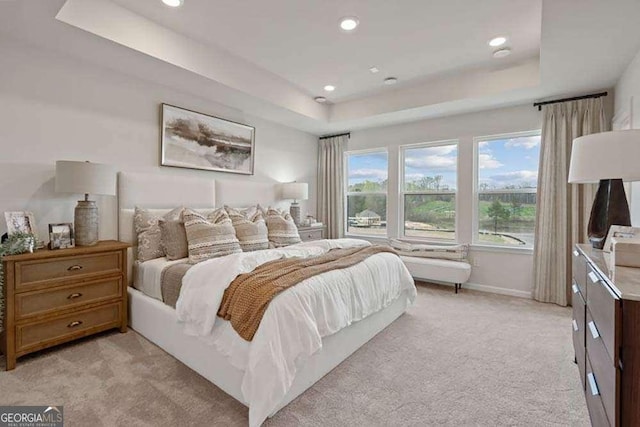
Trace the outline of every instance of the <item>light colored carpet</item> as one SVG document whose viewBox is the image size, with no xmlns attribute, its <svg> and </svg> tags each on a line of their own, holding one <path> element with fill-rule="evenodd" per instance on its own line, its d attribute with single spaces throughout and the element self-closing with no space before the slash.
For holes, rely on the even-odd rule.
<svg viewBox="0 0 640 427">
<path fill-rule="evenodd" d="M 274 417 L 266 422 L 266 426 L 426 426 L 430 425 L 529 426 L 588 426 L 589 422 L 571 344 L 570 309 L 525 300 L 465 290 L 456 296 L 450 287 L 419 285 L 417 303 L 405 314 Z M 216 387 L 131 330 L 127 335 L 113 332 L 22 358 L 13 372 L 0 372 L 0 404 L 45 405 L 64 405 L 66 426 L 144 426 L 247 425 L 248 410 Z"/>
</svg>

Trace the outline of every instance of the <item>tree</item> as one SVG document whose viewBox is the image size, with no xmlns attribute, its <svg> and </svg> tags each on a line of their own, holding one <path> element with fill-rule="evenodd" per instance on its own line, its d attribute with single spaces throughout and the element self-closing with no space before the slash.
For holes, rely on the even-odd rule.
<svg viewBox="0 0 640 427">
<path fill-rule="evenodd" d="M 522 203 L 516 198 L 515 198 L 511 201 L 511 205 L 512 211 L 514 216 L 517 216 L 519 213 L 522 206 Z"/>
<path fill-rule="evenodd" d="M 494 220 L 494 233 L 497 234 L 498 222 L 502 220 L 507 221 L 510 217 L 510 211 L 503 206 L 501 202 L 496 198 L 489 207 L 487 212 L 489 217 Z"/>
</svg>

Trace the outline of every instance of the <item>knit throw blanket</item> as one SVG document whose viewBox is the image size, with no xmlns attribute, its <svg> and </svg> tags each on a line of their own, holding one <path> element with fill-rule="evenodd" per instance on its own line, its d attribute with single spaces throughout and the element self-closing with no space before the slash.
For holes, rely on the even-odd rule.
<svg viewBox="0 0 640 427">
<path fill-rule="evenodd" d="M 280 259 L 265 263 L 249 273 L 239 275 L 229 286 L 224 293 L 218 316 L 230 321 L 232 326 L 241 337 L 248 341 L 252 340 L 258 328 L 264 314 L 271 300 L 281 292 L 309 278 L 331 270 L 342 269 L 358 264 L 373 255 L 384 252 L 395 253 L 393 249 L 387 246 L 372 246 L 342 249 L 335 249 L 317 257 Z"/>
</svg>

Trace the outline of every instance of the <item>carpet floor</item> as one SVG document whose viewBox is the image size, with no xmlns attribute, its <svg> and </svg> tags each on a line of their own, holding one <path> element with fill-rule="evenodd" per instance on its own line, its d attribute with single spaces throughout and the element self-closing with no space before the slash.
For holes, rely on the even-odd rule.
<svg viewBox="0 0 640 427">
<path fill-rule="evenodd" d="M 571 343 L 570 309 L 521 299 L 464 290 L 456 296 L 450 287 L 419 284 L 417 301 L 406 313 L 266 423 L 266 426 L 511 426 L 588 426 L 589 422 Z M 215 386 L 133 331 L 124 334 L 112 332 L 24 357 L 13 371 L 0 373 L 0 405 L 64 405 L 65 426 L 246 426 L 249 411 Z"/>
</svg>

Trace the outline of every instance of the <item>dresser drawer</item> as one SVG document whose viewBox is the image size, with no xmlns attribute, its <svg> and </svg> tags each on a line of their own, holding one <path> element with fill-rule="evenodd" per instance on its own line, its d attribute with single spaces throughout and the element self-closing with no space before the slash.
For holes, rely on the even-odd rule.
<svg viewBox="0 0 640 427">
<path fill-rule="evenodd" d="M 598 274 L 588 265 L 588 277 L 587 304 L 588 310 L 597 329 L 603 343 L 613 362 L 617 364 L 619 356 L 617 343 L 620 341 L 617 335 L 620 331 L 620 301 L 607 284 L 603 282 Z"/>
<path fill-rule="evenodd" d="M 113 274 L 120 273 L 122 268 L 121 251 L 89 255 L 68 257 L 44 260 L 17 262 L 15 267 L 16 283 L 16 288 L 24 287 L 41 284 L 50 281 L 54 282 L 71 278 L 83 278 L 100 275 Z"/>
<path fill-rule="evenodd" d="M 572 288 L 572 304 L 573 310 L 572 327 L 573 331 L 572 333 L 575 356 L 584 390 L 586 386 L 585 379 L 585 359 L 586 355 L 585 348 L 585 319 L 586 305 L 575 283 Z"/>
<path fill-rule="evenodd" d="M 16 326 L 16 350 L 17 354 L 25 353 L 87 335 L 119 326 L 121 322 L 121 308 L 122 304 L 119 302 L 92 309 L 80 311 L 55 318 L 36 323 L 21 325 Z"/>
<path fill-rule="evenodd" d="M 608 419 L 612 425 L 616 425 L 617 413 L 618 413 L 616 404 L 618 391 L 618 371 L 612 359 L 606 349 L 597 329 L 596 324 L 588 311 L 586 321 L 587 321 L 586 346 L 588 356 L 592 371 L 596 378 L 601 399 L 607 415 Z"/>
<path fill-rule="evenodd" d="M 318 240 L 322 239 L 323 230 L 320 228 L 316 230 L 301 230 L 299 231 L 300 237 L 302 241 L 307 241 Z"/>
<path fill-rule="evenodd" d="M 50 313 L 58 310 L 71 308 L 82 305 L 100 302 L 121 297 L 122 293 L 122 280 L 120 277 L 112 278 L 55 288 L 21 293 L 15 295 L 16 302 L 15 306 L 16 316 L 18 319 Z"/>
<path fill-rule="evenodd" d="M 586 301 L 587 293 L 587 264 L 586 259 L 578 250 L 574 248 L 572 252 L 572 276 L 573 280 L 578 287 L 583 297 Z"/>
<path fill-rule="evenodd" d="M 591 421 L 592 427 L 607 427 L 611 425 L 608 420 L 602 400 L 600 395 L 598 378 L 594 373 L 590 363 L 589 357 L 588 356 L 586 361 L 587 377 L 587 385 L 585 393 L 587 406 Z"/>
</svg>

